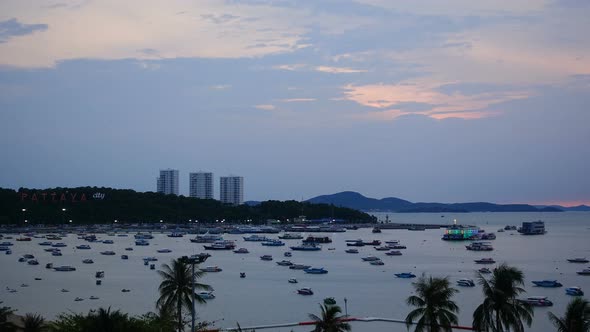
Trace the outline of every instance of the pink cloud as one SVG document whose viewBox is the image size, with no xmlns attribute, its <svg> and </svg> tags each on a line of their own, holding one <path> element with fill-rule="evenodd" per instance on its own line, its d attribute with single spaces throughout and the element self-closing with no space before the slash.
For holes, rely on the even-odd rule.
<svg viewBox="0 0 590 332">
<path fill-rule="evenodd" d="M 348 85 L 344 87 L 344 98 L 365 106 L 380 109 L 380 112 L 370 112 L 369 118 L 393 119 L 406 114 L 421 114 L 437 119 L 453 118 L 474 119 L 498 115 L 498 112 L 483 110 L 492 105 L 512 100 L 527 98 L 532 94 L 528 91 L 508 91 L 490 92 L 467 95 L 460 93 L 447 94 L 437 91 L 441 86 L 450 82 L 403 82 L 396 84 L 375 84 L 358 86 Z M 420 105 L 422 109 L 417 111 L 404 110 L 402 106 L 409 103 L 415 103 Z M 375 113 L 383 113 L 377 117 Z"/>
</svg>

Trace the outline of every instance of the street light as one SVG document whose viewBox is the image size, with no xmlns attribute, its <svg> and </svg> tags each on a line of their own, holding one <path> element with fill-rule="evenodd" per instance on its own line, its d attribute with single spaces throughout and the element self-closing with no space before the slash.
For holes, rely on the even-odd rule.
<svg viewBox="0 0 590 332">
<path fill-rule="evenodd" d="M 192 272 L 191 277 L 192 275 L 191 282 L 192 301 L 191 314 L 192 320 L 191 327 L 191 331 L 195 331 L 195 265 L 202 263 L 211 255 L 204 253 L 200 253 L 202 254 L 194 255 L 189 257 L 187 256 L 183 256 L 179 259 L 181 263 L 187 264 L 191 265 Z"/>
<path fill-rule="evenodd" d="M 27 208 L 22 208 L 22 218 L 26 224 L 25 216 L 26 210 L 26 209 Z"/>
<path fill-rule="evenodd" d="M 63 211 L 62 218 L 62 222 L 66 223 L 65 222 L 66 208 L 62 208 L 62 213 Z"/>
</svg>

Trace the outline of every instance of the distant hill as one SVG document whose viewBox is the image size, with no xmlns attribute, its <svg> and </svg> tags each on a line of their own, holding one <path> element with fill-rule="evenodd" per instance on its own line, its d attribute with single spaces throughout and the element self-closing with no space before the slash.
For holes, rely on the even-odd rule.
<svg viewBox="0 0 590 332">
<path fill-rule="evenodd" d="M 366 197 L 359 193 L 350 191 L 346 191 L 329 195 L 322 195 L 307 200 L 307 202 L 314 203 L 332 204 L 336 206 L 346 207 L 363 211 L 381 211 L 404 212 L 473 212 L 559 212 L 563 210 L 556 207 L 537 207 L 526 204 L 497 204 L 485 202 L 455 203 L 450 204 L 440 203 L 431 203 L 421 202 L 415 203 L 405 200 L 399 198 L 391 197 L 380 199 Z"/>
<path fill-rule="evenodd" d="M 564 211 L 570 211 L 589 212 L 590 210 L 590 206 L 585 205 L 581 205 L 569 207 L 566 207 L 558 205 L 551 205 L 549 206 L 537 206 L 535 207 L 542 208 L 555 208 Z"/>
</svg>

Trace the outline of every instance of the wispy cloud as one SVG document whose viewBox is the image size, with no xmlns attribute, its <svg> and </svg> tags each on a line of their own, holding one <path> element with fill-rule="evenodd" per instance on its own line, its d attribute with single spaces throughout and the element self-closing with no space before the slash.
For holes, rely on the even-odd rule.
<svg viewBox="0 0 590 332">
<path fill-rule="evenodd" d="M 0 43 L 4 43 L 12 38 L 32 34 L 39 31 L 43 31 L 47 30 L 48 26 L 47 24 L 25 24 L 14 18 L 11 19 L 0 21 Z"/>
<path fill-rule="evenodd" d="M 316 101 L 316 99 L 314 98 L 291 98 L 287 99 L 281 99 L 278 101 L 287 103 L 296 102 L 309 102 Z"/>
<path fill-rule="evenodd" d="M 512 100 L 521 99 L 530 97 L 532 93 L 526 90 L 515 90 L 508 88 L 502 91 L 480 93 L 467 95 L 459 92 L 448 94 L 439 91 L 441 87 L 448 83 L 439 82 L 409 81 L 396 84 L 376 84 L 358 86 L 350 85 L 343 87 L 345 98 L 367 107 L 378 109 L 380 111 L 369 111 L 367 117 L 379 119 L 390 119 L 409 114 L 419 114 L 428 116 L 436 119 L 453 118 L 473 119 L 497 115 L 497 111 L 491 111 L 487 108 L 493 105 Z M 408 104 L 416 104 L 421 107 L 412 109 Z"/>
<path fill-rule="evenodd" d="M 314 68 L 316 71 L 335 74 L 340 74 L 359 73 L 363 73 L 368 71 L 366 70 L 349 68 L 345 67 L 320 66 L 318 66 Z"/>
<path fill-rule="evenodd" d="M 287 64 L 277 65 L 273 67 L 274 69 L 290 71 L 313 71 L 327 73 L 336 74 L 340 74 L 363 73 L 368 71 L 363 69 L 358 69 L 346 67 L 326 66 L 327 65 L 319 66 L 314 66 L 306 64 L 296 63 L 298 64 Z"/>
<path fill-rule="evenodd" d="M 216 90 L 226 90 L 231 88 L 233 86 L 229 84 L 222 84 L 220 85 L 214 85 L 210 87 L 211 89 Z"/>
<path fill-rule="evenodd" d="M 305 64 L 281 64 L 283 65 L 279 65 L 273 66 L 274 69 L 290 71 L 294 71 L 304 69 L 308 66 Z"/>
<path fill-rule="evenodd" d="M 272 111 L 276 109 L 276 107 L 274 105 L 270 104 L 260 104 L 253 106 L 258 109 L 268 111 Z"/>
</svg>

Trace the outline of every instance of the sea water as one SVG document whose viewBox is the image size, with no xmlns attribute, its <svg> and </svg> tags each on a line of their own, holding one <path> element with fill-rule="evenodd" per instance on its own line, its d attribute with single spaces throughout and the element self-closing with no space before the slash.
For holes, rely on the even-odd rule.
<svg viewBox="0 0 590 332">
<path fill-rule="evenodd" d="M 535 319 L 531 331 L 554 331 L 546 316 L 549 311 L 561 316 L 572 297 L 565 295 L 564 287 L 580 285 L 586 293 L 590 292 L 590 276 L 577 276 L 576 272 L 590 265 L 568 263 L 565 259 L 573 257 L 590 257 L 590 213 L 580 212 L 558 213 L 520 213 L 410 214 L 382 213 L 374 214 L 381 220 L 403 223 L 423 223 L 452 224 L 455 218 L 458 223 L 476 225 L 498 236 L 492 242 L 495 250 L 490 252 L 466 251 L 464 242 L 441 241 L 444 228 L 421 231 L 387 230 L 374 234 L 369 227 L 343 233 L 325 233 L 313 235 L 331 236 L 333 243 L 323 245 L 320 252 L 293 251 L 291 258 L 283 257 L 289 246 L 300 244 L 300 240 L 285 240 L 285 247 L 266 247 L 257 242 L 245 242 L 242 235 L 224 235 L 225 239 L 237 241 L 237 248 L 243 247 L 249 249 L 250 254 L 235 254 L 231 251 L 210 251 L 212 255 L 202 266 L 219 266 L 223 272 L 206 274 L 200 281 L 213 287 L 216 298 L 197 306 L 197 314 L 202 319 L 214 322 L 216 327 L 254 326 L 266 324 L 309 321 L 308 313 L 320 314 L 319 305 L 325 297 L 332 297 L 352 317 L 379 317 L 403 319 L 413 309 L 404 302 L 413 292 L 412 279 L 398 279 L 393 273 L 410 272 L 441 277 L 448 276 L 453 286 L 459 278 L 475 278 L 475 270 L 483 266 L 473 263 L 476 258 L 490 257 L 518 268 L 525 272 L 527 296 L 546 296 L 555 304 L 551 308 L 535 308 Z M 92 250 L 77 250 L 75 246 L 86 242 L 71 234 L 61 240 L 69 246 L 61 249 L 63 256 L 53 256 L 38 244 L 46 239 L 34 239 L 30 242 L 13 242 L 12 255 L 0 254 L 0 301 L 21 313 L 39 313 L 50 319 L 63 312 L 83 312 L 100 307 L 109 307 L 133 314 L 141 314 L 154 310 L 160 279 L 157 269 L 179 256 L 204 252 L 203 244 L 190 243 L 188 235 L 182 238 L 171 238 L 158 233 L 148 246 L 135 246 L 132 234 L 127 237 L 99 235 L 100 239 L 113 239 L 115 244 L 90 243 Z M 359 254 L 347 254 L 345 240 L 358 239 L 398 240 L 407 247 L 401 256 L 388 256 L 370 246 L 359 247 Z M 457 287 L 460 291 L 454 298 L 460 308 L 459 325 L 471 325 L 473 311 L 482 301 L 481 287 Z M 496 232 L 506 225 L 520 226 L 522 221 L 545 220 L 547 235 L 524 236 L 514 231 Z M 388 323 L 352 323 L 354 331 L 406 331 L 404 324 Z M 323 275 L 312 275 L 275 264 L 284 258 L 296 263 L 326 268 L 330 273 Z M 531 280 L 556 279 L 565 286 L 560 288 L 534 288 Z M 56 272 L 44 267 L 49 262 L 57 265 L 72 265 L 78 269 L 73 272 Z M 16 261 L 24 254 L 33 254 L 41 264 L 34 266 Z M 360 259 L 369 255 L 379 256 L 386 265 L 376 267 Z M 144 265 L 142 257 L 157 256 L 155 271 Z M 311 296 L 297 295 L 296 289 L 309 286 L 315 293 Z M 94 275 L 99 270 L 106 271 L 102 285 L 96 286 Z M 310 328 L 273 328 L 272 331 L 306 331 Z M 116 251 L 116 256 L 104 256 L 99 253 L 106 250 Z M 271 254 L 275 261 L 262 261 L 259 256 Z M 172 253 L 156 253 L 160 248 L 170 248 Z M 92 258 L 95 264 L 83 264 L 82 259 Z M 297 278 L 298 284 L 287 283 L 288 278 Z M 121 260 L 121 254 L 129 255 L 129 260 Z M 17 293 L 10 293 L 6 287 L 17 289 Z M 75 297 L 85 298 L 80 302 L 74 302 Z M 124 251 L 125 247 L 133 247 L 134 251 Z M 132 290 L 127 293 L 120 292 L 123 288 Z M 246 278 L 240 278 L 240 272 L 246 273 Z M 93 295 L 101 299 L 90 300 Z M 20 287 L 24 282 L 30 287 Z"/>
</svg>

